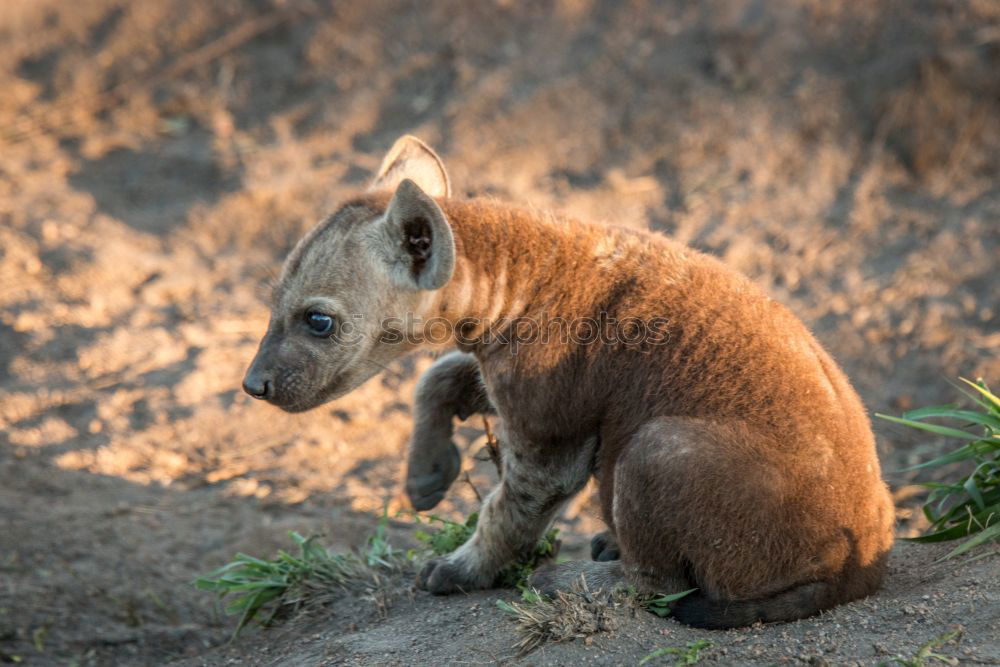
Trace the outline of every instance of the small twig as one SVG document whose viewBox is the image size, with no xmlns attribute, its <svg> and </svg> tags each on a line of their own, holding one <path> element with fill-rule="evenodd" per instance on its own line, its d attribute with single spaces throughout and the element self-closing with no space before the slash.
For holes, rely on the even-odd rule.
<svg viewBox="0 0 1000 667">
<path fill-rule="evenodd" d="M 498 476 L 502 477 L 502 473 L 501 456 L 498 442 L 492 430 L 491 425 L 487 417 L 484 415 L 482 416 L 486 438 L 486 446 L 491 460 L 496 468 Z"/>
<path fill-rule="evenodd" d="M 468 471 L 464 471 L 464 481 L 469 485 L 478 501 L 481 505 L 483 500 L 481 495 L 477 488 L 474 484 L 471 479 Z"/>
</svg>

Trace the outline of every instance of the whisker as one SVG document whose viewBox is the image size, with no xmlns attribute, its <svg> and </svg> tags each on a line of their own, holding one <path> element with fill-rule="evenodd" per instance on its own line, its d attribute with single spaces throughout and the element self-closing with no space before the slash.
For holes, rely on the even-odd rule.
<svg viewBox="0 0 1000 667">
<path fill-rule="evenodd" d="M 272 267 L 263 263 L 258 263 L 255 267 L 258 273 L 265 274 L 259 281 L 254 291 L 256 298 L 264 304 L 269 306 L 273 303 L 276 289 L 279 283 L 279 276 Z"/>
</svg>

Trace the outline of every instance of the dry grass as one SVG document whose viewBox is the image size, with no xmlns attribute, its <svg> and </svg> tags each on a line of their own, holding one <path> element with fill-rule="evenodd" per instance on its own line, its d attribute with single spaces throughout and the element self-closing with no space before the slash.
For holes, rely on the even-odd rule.
<svg viewBox="0 0 1000 667">
<path fill-rule="evenodd" d="M 562 642 L 586 638 L 602 632 L 613 632 L 616 628 L 617 618 L 625 610 L 633 616 L 636 610 L 634 600 L 624 591 L 608 593 L 602 591 L 592 592 L 588 590 L 583 578 L 570 592 L 559 591 L 554 598 L 542 597 L 533 592 L 526 592 L 522 602 L 497 601 L 497 606 L 514 618 L 519 639 L 515 646 L 521 655 L 527 654 L 547 642 Z"/>
</svg>

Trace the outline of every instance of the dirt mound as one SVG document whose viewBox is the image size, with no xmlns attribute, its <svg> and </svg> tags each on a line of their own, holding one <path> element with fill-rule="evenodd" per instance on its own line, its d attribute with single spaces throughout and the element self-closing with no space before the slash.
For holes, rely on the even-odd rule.
<svg viewBox="0 0 1000 667">
<path fill-rule="evenodd" d="M 507 659 L 514 638 L 488 592 L 448 600 L 403 596 L 382 621 L 371 621 L 363 602 L 346 605 L 360 619 L 318 619 L 220 650 L 232 624 L 190 581 L 241 550 L 263 556 L 287 544 L 286 531 L 321 532 L 339 549 L 362 541 L 382 507 L 401 508 L 400 477 L 414 382 L 429 357 L 403 362 L 343 400 L 306 415 L 286 415 L 247 400 L 238 385 L 267 319 L 262 287 L 296 238 L 336 201 L 366 182 L 396 135 L 415 132 L 440 150 L 463 194 L 497 196 L 611 223 L 655 228 L 724 258 L 792 307 L 845 367 L 871 410 L 886 412 L 955 398 L 947 380 L 956 376 L 1000 378 L 1000 309 L 994 284 L 1000 245 L 1000 7 L 977 0 L 869 3 L 735 0 L 670 4 L 581 0 L 542 2 L 329 3 L 293 0 L 228 3 L 185 0 L 0 3 L 0 482 L 0 659 L 39 664 L 156 664 L 187 656 L 195 662 L 400 663 Z M 997 661 L 997 556 L 961 566 L 933 564 L 935 550 L 900 549 L 886 590 L 877 597 L 807 622 L 714 635 L 705 660 L 744 664 L 797 659 L 874 662 L 915 648 L 960 622 L 967 632 L 952 655 Z M 624 662 L 704 635 L 642 615 L 613 635 L 541 649 L 530 663 Z M 894 488 L 906 487 L 913 475 L 894 472 L 940 447 L 903 430 L 876 423 L 885 470 Z M 560 520 L 570 554 L 578 554 L 600 521 L 584 497 Z M 466 513 L 476 505 L 470 484 L 459 484 L 441 512 Z M 467 458 L 471 483 L 484 490 L 492 481 L 487 466 Z M 483 432 L 472 421 L 459 431 L 463 450 L 475 452 Z"/>
</svg>

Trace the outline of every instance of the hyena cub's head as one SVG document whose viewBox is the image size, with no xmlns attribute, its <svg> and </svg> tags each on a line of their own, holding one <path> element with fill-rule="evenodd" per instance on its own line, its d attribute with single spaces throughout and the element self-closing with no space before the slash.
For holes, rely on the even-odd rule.
<svg viewBox="0 0 1000 667">
<path fill-rule="evenodd" d="M 305 411 L 351 391 L 416 344 L 403 334 L 427 292 L 440 289 L 451 279 L 455 263 L 455 244 L 449 224 L 433 197 L 449 197 L 449 179 L 437 155 L 417 138 L 406 136 L 398 140 L 387 155 L 368 193 L 348 202 L 304 237 L 287 257 L 273 299 L 270 323 L 242 385 L 247 393 L 291 412 Z"/>
</svg>

